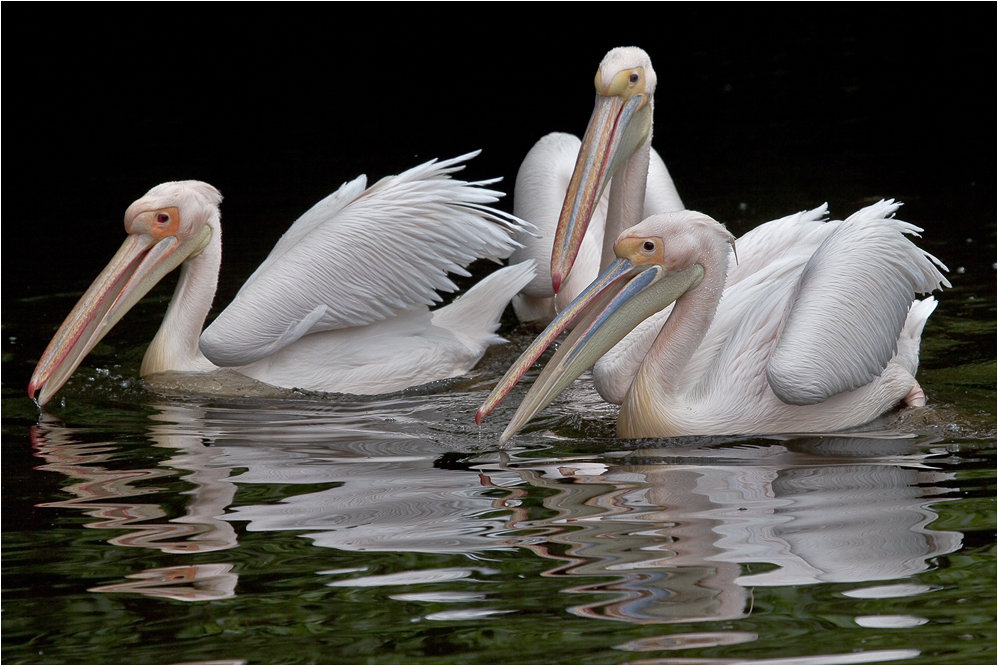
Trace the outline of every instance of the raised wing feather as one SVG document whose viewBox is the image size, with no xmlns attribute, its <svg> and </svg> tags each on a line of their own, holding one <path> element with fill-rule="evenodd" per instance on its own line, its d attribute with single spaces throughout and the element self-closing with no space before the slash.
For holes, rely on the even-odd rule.
<svg viewBox="0 0 998 666">
<path fill-rule="evenodd" d="M 427 306 L 441 300 L 437 291 L 457 290 L 448 273 L 468 275 L 465 267 L 479 257 L 497 261 L 508 256 L 517 245 L 513 238 L 522 228 L 522 221 L 490 207 L 503 194 L 483 187 L 496 181 L 467 182 L 451 178 L 475 152 L 442 162 L 433 160 L 396 176 L 385 178 L 363 192 L 363 177 L 348 183 L 308 211 L 293 225 L 231 303 L 201 336 L 200 349 L 213 362 L 222 366 L 240 366 L 262 359 L 310 332 L 371 324 L 418 306 Z"/>
<path fill-rule="evenodd" d="M 736 240 L 737 262 L 734 253 L 729 255 L 728 272 L 725 290 L 706 336 L 679 376 L 671 380 L 678 385 L 697 385 L 700 396 L 716 392 L 727 396 L 733 373 L 742 373 L 747 377 L 763 373 L 765 359 L 752 366 L 758 347 L 764 346 L 768 354 L 777 326 L 766 329 L 764 315 L 747 322 L 745 316 L 777 282 L 789 276 L 795 279 L 810 256 L 841 222 L 826 222 L 827 204 L 811 210 L 798 212 L 755 228 Z M 601 396 L 610 403 L 621 404 L 632 381 L 671 310 L 671 306 L 645 320 L 596 363 L 593 371 Z M 785 293 L 777 312 L 782 314 Z M 740 330 L 733 334 L 736 324 Z"/>
<path fill-rule="evenodd" d="M 939 260 L 918 248 L 905 236 L 916 235 L 921 229 L 891 217 L 900 204 L 882 201 L 856 213 L 843 222 L 818 248 L 807 262 L 788 302 L 766 374 L 773 391 L 785 403 L 801 405 L 819 403 L 836 394 L 863 386 L 879 375 L 895 353 L 898 338 L 916 293 L 927 293 L 949 284 L 938 269 L 945 267 Z"/>
</svg>

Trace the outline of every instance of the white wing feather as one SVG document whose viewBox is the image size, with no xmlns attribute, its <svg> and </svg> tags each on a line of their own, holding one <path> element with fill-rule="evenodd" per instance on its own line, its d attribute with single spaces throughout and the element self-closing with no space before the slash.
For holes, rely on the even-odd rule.
<svg viewBox="0 0 998 666">
<path fill-rule="evenodd" d="M 802 267 L 821 243 L 842 222 L 826 222 L 827 204 L 811 210 L 799 212 L 754 228 L 736 241 L 737 263 L 733 253 L 729 256 L 727 282 L 717 312 L 705 339 L 684 368 L 682 376 L 673 379 L 679 385 L 694 385 L 702 376 L 708 378 L 701 388 L 705 395 L 713 387 L 721 389 L 730 385 L 730 372 L 742 371 L 751 355 L 743 355 L 742 343 L 751 349 L 758 344 L 745 334 L 765 337 L 766 333 L 747 327 L 742 335 L 732 336 L 732 330 L 773 284 L 788 275 L 798 275 Z M 601 396 L 610 403 L 621 404 L 640 366 L 672 309 L 671 305 L 661 312 L 645 320 L 596 363 L 593 372 Z M 706 374 L 712 366 L 725 369 L 719 374 Z M 727 355 L 717 360 L 723 345 Z M 775 331 L 769 331 L 770 343 Z"/>
<path fill-rule="evenodd" d="M 880 374 L 897 351 L 897 341 L 916 293 L 928 293 L 949 283 L 938 269 L 947 270 L 939 260 L 920 249 L 907 239 L 906 235 L 917 235 L 921 229 L 892 217 L 900 204 L 890 201 L 881 201 L 852 215 L 821 244 L 805 265 L 787 305 L 766 374 L 773 391 L 784 402 L 797 405 L 816 404 L 832 396 L 867 384 Z"/>
<path fill-rule="evenodd" d="M 714 410 L 728 409 L 735 413 L 751 408 L 769 388 L 786 404 L 816 404 L 838 393 L 861 387 L 880 374 L 892 357 L 916 292 L 924 293 L 949 284 L 936 267 L 945 268 L 938 260 L 919 249 L 904 236 L 921 230 L 909 224 L 889 217 L 899 205 L 889 201 L 867 207 L 844 221 L 823 221 L 825 206 L 762 225 L 737 241 L 739 263 L 729 260 L 729 280 L 709 332 L 675 383 L 694 386 L 692 396 L 698 400 L 715 400 Z M 741 386 L 743 393 L 732 394 L 731 385 Z"/>
<path fill-rule="evenodd" d="M 483 187 L 496 181 L 465 182 L 449 176 L 465 167 L 461 164 L 479 153 L 474 152 L 444 162 L 431 161 L 396 176 L 384 178 L 363 192 L 364 177 L 351 181 L 310 209 L 285 234 L 269 256 L 239 291 L 235 299 L 201 335 L 200 348 L 207 358 L 221 366 L 249 365 L 312 332 L 365 325 L 442 300 L 437 292 L 457 290 L 447 274 L 469 275 L 464 267 L 480 257 L 500 261 L 518 245 L 513 238 L 523 227 L 520 220 L 490 207 L 503 194 Z"/>
</svg>

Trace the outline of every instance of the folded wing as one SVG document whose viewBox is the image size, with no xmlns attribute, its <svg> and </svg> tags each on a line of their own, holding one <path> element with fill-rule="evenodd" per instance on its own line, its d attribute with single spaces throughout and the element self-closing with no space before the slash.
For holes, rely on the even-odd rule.
<svg viewBox="0 0 998 666">
<path fill-rule="evenodd" d="M 950 284 L 938 269 L 947 270 L 938 259 L 920 249 L 907 238 L 922 230 L 892 217 L 900 204 L 890 201 L 881 201 L 850 216 L 822 243 L 806 263 L 785 310 L 766 373 L 770 386 L 782 401 L 795 405 L 817 404 L 836 394 L 863 386 L 879 375 L 896 352 L 898 338 L 916 294 L 926 293 Z"/>
<path fill-rule="evenodd" d="M 513 239 L 522 228 L 520 220 L 490 207 L 503 194 L 484 187 L 496 181 L 467 182 L 451 178 L 476 152 L 441 162 L 431 161 L 396 176 L 384 178 L 365 191 L 365 177 L 357 178 L 314 206 L 292 226 L 230 304 L 202 334 L 199 347 L 208 359 L 221 366 L 241 366 L 260 360 L 309 333 L 365 325 L 442 300 L 437 292 L 457 290 L 448 274 L 468 275 L 466 266 L 480 257 L 500 261 L 518 245 Z"/>
</svg>

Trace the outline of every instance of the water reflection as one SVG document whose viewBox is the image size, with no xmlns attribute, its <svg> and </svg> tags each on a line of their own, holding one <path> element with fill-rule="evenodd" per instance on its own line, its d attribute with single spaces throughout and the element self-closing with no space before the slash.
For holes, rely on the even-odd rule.
<svg viewBox="0 0 998 666">
<path fill-rule="evenodd" d="M 501 465 L 529 477 L 531 483 L 559 491 L 544 503 L 558 515 L 538 521 L 522 521 L 512 528 L 563 526 L 546 539 L 567 545 L 573 560 L 548 571 L 548 575 L 590 579 L 601 574 L 619 574 L 614 581 L 569 588 L 570 593 L 611 593 L 613 600 L 570 608 L 575 614 L 647 623 L 676 621 L 734 619 L 747 614 L 751 587 L 885 580 L 907 577 L 929 568 L 928 559 L 959 549 L 962 539 L 960 533 L 933 531 L 926 528 L 938 515 L 929 508 L 929 497 L 936 501 L 947 492 L 935 485 L 953 476 L 929 468 L 915 440 L 890 441 L 850 438 L 800 439 L 780 444 L 714 448 L 645 449 L 606 455 L 602 470 L 553 460 Z"/>
<path fill-rule="evenodd" d="M 37 469 L 58 472 L 79 481 L 63 488 L 75 498 L 38 505 L 44 507 L 71 507 L 84 509 L 84 513 L 102 520 L 84 525 L 89 528 L 129 530 L 126 534 L 109 539 L 110 543 L 121 546 L 159 549 L 166 553 L 192 553 L 227 549 L 237 545 L 232 525 L 216 518 L 232 501 L 236 488 L 225 481 L 230 471 L 211 467 L 216 453 L 203 446 L 200 439 L 194 435 L 174 436 L 157 433 L 155 425 L 150 428 L 150 436 L 159 446 L 180 450 L 179 454 L 162 463 L 160 467 L 147 469 L 112 469 L 101 464 L 114 462 L 120 445 L 113 442 L 86 443 L 77 441 L 74 430 L 62 427 L 50 416 L 42 415 L 39 424 L 32 429 L 31 436 L 37 455 L 47 461 Z M 173 470 L 190 471 L 182 479 L 194 485 L 193 489 L 178 492 L 191 498 L 183 503 L 186 514 L 163 522 L 154 522 L 169 515 L 161 504 L 121 500 L 160 492 L 161 488 L 148 486 L 148 480 L 175 477 L 179 473 Z"/>
<path fill-rule="evenodd" d="M 136 580 L 127 582 L 93 587 L 88 590 L 92 592 L 117 593 L 134 592 L 145 596 L 167 598 L 182 601 L 197 601 L 216 600 L 234 597 L 238 576 L 230 571 L 232 564 L 202 564 L 195 565 L 150 569 L 137 574 L 128 575 L 127 578 Z"/>
<path fill-rule="evenodd" d="M 928 440 L 846 437 L 720 442 L 559 456 L 540 448 L 454 453 L 452 443 L 435 438 L 428 400 L 412 397 L 367 404 L 236 407 L 172 404 L 159 407 L 147 431 L 152 444 L 171 453 L 150 469 L 125 469 L 122 442 L 85 443 L 76 432 L 45 416 L 32 434 L 44 470 L 60 472 L 73 481 L 64 489 L 76 497 L 40 506 L 74 508 L 101 520 L 86 527 L 130 531 L 108 540 L 112 545 L 156 549 L 178 558 L 238 547 L 236 522 L 252 532 L 284 532 L 339 551 L 465 554 L 525 549 L 554 564 L 542 575 L 566 580 L 567 609 L 577 616 L 642 623 L 730 620 L 752 613 L 752 591 L 755 587 L 893 581 L 930 569 L 932 558 L 960 549 L 961 533 L 928 529 L 937 516 L 930 505 L 947 499 L 941 484 L 953 476 L 933 468 Z M 409 586 L 411 592 L 391 596 L 400 601 L 431 599 L 470 606 L 447 613 L 500 614 L 502 609 L 479 606 L 485 599 L 460 585 L 501 575 L 500 570 L 483 566 L 453 566 L 387 573 L 369 571 L 360 557 L 355 568 L 316 570 L 316 584 L 336 587 Z M 126 576 L 129 580 L 91 588 L 97 592 L 129 592 L 194 601 L 238 595 L 238 580 L 227 561 L 176 566 L 150 569 Z M 721 645 L 753 639 L 748 632 L 721 632 L 725 635 L 689 634 L 689 641 Z M 277 487 L 276 499 L 237 502 L 240 488 Z M 902 595 L 897 584 L 859 587 L 855 596 Z M 429 584 L 451 586 L 449 591 L 419 589 Z M 599 599 L 572 604 L 575 594 Z M 147 502 L 152 491 L 163 501 Z"/>
<path fill-rule="evenodd" d="M 914 659 L 921 654 L 919 650 L 913 649 L 896 649 L 894 650 L 868 650 L 868 651 L 798 656 L 783 658 L 742 659 L 659 659 L 637 660 L 629 663 L 636 664 L 705 664 L 776 665 L 798 666 L 811 665 L 823 666 L 853 664 L 867 664 Z M 685 649 L 692 646 L 681 645 L 673 649 Z M 656 649 L 670 649 L 668 648 L 652 648 Z M 715 643 L 719 645 L 726 643 Z"/>
<path fill-rule="evenodd" d="M 47 461 L 37 469 L 57 472 L 81 481 L 65 487 L 65 491 L 75 495 L 74 499 L 45 503 L 38 506 L 83 508 L 85 514 L 102 520 L 84 525 L 92 529 L 130 530 L 123 535 L 109 539 L 109 543 L 118 546 L 156 549 L 165 553 L 188 554 L 228 549 L 238 545 L 232 524 L 217 518 L 232 501 L 236 488 L 226 480 L 229 470 L 212 466 L 215 452 L 204 446 L 197 436 L 159 433 L 155 424 L 150 429 L 151 438 L 161 447 L 176 449 L 180 452 L 156 468 L 124 470 L 107 468 L 102 463 L 113 463 L 120 445 L 112 442 L 87 443 L 75 441 L 75 430 L 62 427 L 51 416 L 43 414 L 38 425 L 32 429 L 31 438 L 37 455 Z M 89 588 L 90 592 L 127 592 L 182 601 L 198 601 L 222 599 L 234 596 L 238 580 L 231 563 L 221 562 L 149 569 L 127 576 L 131 581 Z M 181 477 L 194 489 L 178 491 L 178 495 L 190 497 L 183 503 L 185 514 L 159 523 L 169 513 L 162 504 L 121 500 L 157 493 L 162 489 L 145 485 L 148 480 L 178 476 L 173 469 L 190 471 Z"/>
</svg>

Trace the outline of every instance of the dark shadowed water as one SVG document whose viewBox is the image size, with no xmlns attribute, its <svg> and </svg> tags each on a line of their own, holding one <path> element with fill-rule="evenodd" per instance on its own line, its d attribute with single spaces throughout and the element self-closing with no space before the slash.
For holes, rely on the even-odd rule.
<svg viewBox="0 0 998 666">
<path fill-rule="evenodd" d="M 497 16 L 496 25 L 459 45 L 441 35 L 351 36 L 329 41 L 317 18 L 246 14 L 258 34 L 172 30 L 138 42 L 99 30 L 80 45 L 70 25 L 53 31 L 49 45 L 6 76 L 3 302 L 3 662 L 29 663 L 995 663 L 995 134 L 993 4 L 898 17 L 886 6 L 855 19 L 830 8 L 759 24 L 751 9 L 683 9 L 661 25 L 552 44 L 548 29 Z M 906 202 L 897 216 L 926 229 L 919 244 L 949 265 L 951 283 L 924 331 L 919 379 L 929 398 L 928 407 L 889 414 L 858 432 L 821 436 L 614 440 L 615 407 L 603 403 L 584 376 L 505 448 L 497 438 L 526 389 L 522 387 L 479 429 L 473 412 L 536 331 L 504 320 L 509 344 L 493 348 L 468 377 L 377 398 L 299 393 L 278 398 L 215 398 L 142 382 L 137 368 L 173 291 L 169 278 L 124 318 L 43 412 L 23 394 L 33 366 L 59 323 L 120 243 L 123 209 L 158 181 L 200 177 L 224 193 L 225 257 L 216 314 L 295 217 L 344 181 L 364 172 L 373 180 L 430 159 L 484 149 L 465 173 L 471 179 L 503 176 L 507 191 L 530 144 L 549 130 L 582 132 L 592 106 L 592 76 L 605 50 L 628 42 L 648 49 L 658 73 L 655 140 L 685 201 L 742 233 L 763 221 L 827 202 L 837 218 L 886 196 Z M 920 25 L 917 35 L 887 26 Z"/>
</svg>

